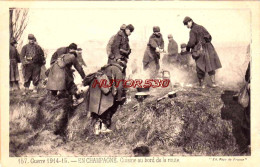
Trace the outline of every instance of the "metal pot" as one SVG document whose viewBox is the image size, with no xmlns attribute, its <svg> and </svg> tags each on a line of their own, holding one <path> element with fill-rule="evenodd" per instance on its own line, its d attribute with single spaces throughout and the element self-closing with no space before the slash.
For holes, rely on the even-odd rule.
<svg viewBox="0 0 260 167">
<path fill-rule="evenodd" d="M 135 94 L 135 98 L 140 102 L 141 102 L 149 96 L 147 93 L 141 92 L 139 92 Z"/>
<path fill-rule="evenodd" d="M 168 97 L 171 98 L 177 97 L 177 96 L 176 92 L 173 91 L 168 93 Z"/>
<path fill-rule="evenodd" d="M 138 87 L 137 90 L 139 92 L 148 92 L 150 89 L 150 87 L 144 87 L 146 88 Z"/>
</svg>

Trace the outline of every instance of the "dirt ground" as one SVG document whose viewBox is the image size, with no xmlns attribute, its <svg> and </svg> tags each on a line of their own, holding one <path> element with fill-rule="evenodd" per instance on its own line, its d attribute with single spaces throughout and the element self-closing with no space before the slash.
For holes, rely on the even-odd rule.
<svg viewBox="0 0 260 167">
<path fill-rule="evenodd" d="M 134 97 L 135 90 L 129 90 L 126 104 L 120 107 L 112 120 L 112 133 L 95 136 L 92 131 L 90 119 L 83 103 L 75 108 L 71 107 L 68 99 L 61 99 L 54 103 L 50 101 L 44 90 L 37 94 L 32 93 L 26 96 L 22 96 L 22 91 L 10 92 L 10 156 L 50 156 L 52 155 L 65 156 L 134 156 L 133 150 L 140 146 L 148 147 L 150 156 L 197 155 L 250 155 L 250 149 L 248 149 L 248 139 L 250 134 L 246 133 L 243 123 L 244 117 L 244 110 L 233 99 L 234 91 L 230 90 L 224 90 L 220 88 L 215 89 L 208 87 L 204 89 L 192 87 L 179 87 L 174 89 L 177 93 L 177 97 L 173 98 L 167 98 L 157 103 L 157 98 L 164 96 L 170 89 L 152 89 L 149 96 L 144 102 L 139 104 Z"/>
</svg>

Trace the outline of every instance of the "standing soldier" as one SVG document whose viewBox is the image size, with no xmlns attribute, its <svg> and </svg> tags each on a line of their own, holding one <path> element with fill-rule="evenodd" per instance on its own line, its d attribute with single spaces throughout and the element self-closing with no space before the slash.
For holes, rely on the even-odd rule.
<svg viewBox="0 0 260 167">
<path fill-rule="evenodd" d="M 161 33 L 160 32 L 160 27 L 156 26 L 154 26 L 153 29 L 153 34 L 150 36 L 149 41 L 147 45 L 146 51 L 145 51 L 143 59 L 143 66 L 144 70 L 148 70 L 150 74 L 150 77 L 153 78 L 157 76 L 160 68 L 159 61 L 160 57 L 160 53 L 164 51 L 164 41 Z"/>
<path fill-rule="evenodd" d="M 130 24 L 126 26 L 125 29 L 120 30 L 114 37 L 111 47 L 111 54 L 110 52 L 108 63 L 110 63 L 115 61 L 118 59 L 124 59 L 125 62 L 127 62 L 129 58 L 131 51 L 129 43 L 129 38 L 128 38 L 134 30 L 134 26 L 131 24 Z"/>
<path fill-rule="evenodd" d="M 25 90 L 24 95 L 28 92 L 31 80 L 32 81 L 33 81 L 34 88 L 33 92 L 37 92 L 40 78 L 41 71 L 41 67 L 45 62 L 44 52 L 43 51 L 39 45 L 35 44 L 35 38 L 33 34 L 30 34 L 28 35 L 29 43 L 25 45 L 22 49 L 21 53 L 21 57 L 24 70 L 24 84 Z"/>
<path fill-rule="evenodd" d="M 190 32 L 190 38 L 188 43 L 186 49 L 189 53 L 190 49 L 192 49 L 192 55 L 196 62 L 196 66 L 197 76 L 199 80 L 200 86 L 203 88 L 205 88 L 204 82 L 205 74 L 208 73 L 212 82 L 212 87 L 216 87 L 215 76 L 215 70 L 220 68 L 222 67 L 217 52 L 216 52 L 214 47 L 211 42 L 212 38 L 208 31 L 202 26 L 197 24 L 189 17 L 185 17 L 183 21 L 183 24 L 187 26 L 187 28 L 191 29 Z"/>
<path fill-rule="evenodd" d="M 77 45 L 75 44 L 70 46 L 69 53 L 58 56 L 56 61 L 52 63 L 52 64 L 49 70 L 48 79 L 46 87 L 46 89 L 51 91 L 52 98 L 53 97 L 57 96 L 57 91 L 61 91 L 63 95 L 67 94 L 72 95 L 72 97 L 74 101 L 73 105 L 77 105 L 81 102 L 82 102 L 77 92 L 78 91 L 77 87 L 74 82 L 72 67 L 73 65 L 83 79 L 85 76 L 85 74 L 82 68 L 77 59 L 77 53 L 76 55 Z"/>
<path fill-rule="evenodd" d="M 19 84 L 19 78 L 18 63 L 22 62 L 20 60 L 20 56 L 16 48 L 17 46 L 17 41 L 13 38 L 11 38 L 10 43 L 10 47 L 9 45 L 10 51 L 9 49 L 10 66 L 10 85 L 11 91 L 16 89 L 18 90 L 20 89 Z"/>
<path fill-rule="evenodd" d="M 162 62 L 163 60 L 163 64 L 167 65 L 169 64 L 173 65 L 177 64 L 178 50 L 178 45 L 174 39 L 173 38 L 172 34 L 169 34 L 168 37 L 169 42 L 168 45 L 168 54 L 164 54 L 166 55 L 164 56 Z"/>
<path fill-rule="evenodd" d="M 82 54 L 82 50 L 83 49 L 79 48 L 77 50 L 77 59 L 79 63 L 81 66 L 85 66 L 86 68 L 86 64 L 84 60 L 83 59 Z"/>
</svg>

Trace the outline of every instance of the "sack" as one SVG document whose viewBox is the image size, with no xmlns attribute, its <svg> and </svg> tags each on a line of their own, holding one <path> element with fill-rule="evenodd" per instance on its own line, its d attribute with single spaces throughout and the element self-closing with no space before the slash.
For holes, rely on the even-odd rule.
<svg viewBox="0 0 260 167">
<path fill-rule="evenodd" d="M 89 74 L 86 76 L 85 77 L 83 80 L 83 86 L 87 86 L 91 84 L 91 83 L 96 77 L 96 73 L 92 73 L 90 74 Z"/>
<path fill-rule="evenodd" d="M 192 52 L 192 56 L 195 60 L 199 58 L 200 56 L 204 56 L 205 54 L 205 52 L 202 46 L 202 43 L 200 42 L 193 48 Z"/>
<path fill-rule="evenodd" d="M 56 61 L 58 66 L 62 68 L 64 68 L 66 65 L 64 61 L 64 55 L 60 56 L 62 57 L 57 58 L 57 60 Z"/>
<path fill-rule="evenodd" d="M 111 50 L 113 42 L 114 41 L 115 35 L 113 35 L 110 39 L 106 47 L 106 51 L 108 56 L 109 56 L 113 53 L 111 51 L 112 49 Z"/>
<path fill-rule="evenodd" d="M 242 107 L 246 108 L 249 104 L 249 95 L 247 87 L 248 87 L 248 83 L 246 83 L 241 89 L 238 96 L 238 102 Z"/>
</svg>

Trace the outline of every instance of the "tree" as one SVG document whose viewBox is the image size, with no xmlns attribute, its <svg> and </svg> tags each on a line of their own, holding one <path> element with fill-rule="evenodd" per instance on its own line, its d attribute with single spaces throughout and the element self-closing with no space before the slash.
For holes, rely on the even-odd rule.
<svg viewBox="0 0 260 167">
<path fill-rule="evenodd" d="M 27 26 L 28 20 L 28 13 L 29 9 L 19 8 L 10 8 L 9 11 L 9 25 L 10 35 L 10 39 L 12 38 L 16 39 L 17 43 L 19 41 L 23 33 Z M 22 42 L 19 43 L 22 44 Z"/>
</svg>

